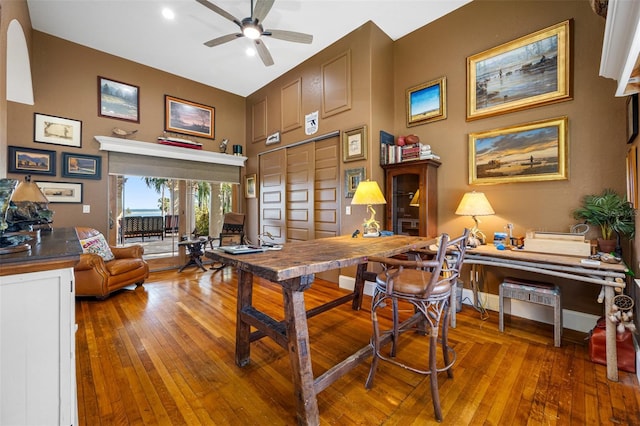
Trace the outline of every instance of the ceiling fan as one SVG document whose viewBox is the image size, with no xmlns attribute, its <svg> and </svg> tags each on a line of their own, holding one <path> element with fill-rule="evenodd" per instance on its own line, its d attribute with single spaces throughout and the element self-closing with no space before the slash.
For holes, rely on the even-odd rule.
<svg viewBox="0 0 640 426">
<path fill-rule="evenodd" d="M 256 0 L 255 9 L 253 5 L 253 0 L 251 0 L 251 16 L 240 20 L 224 10 L 206 0 L 195 0 L 216 13 L 240 26 L 240 33 L 234 33 L 215 38 L 204 43 L 207 47 L 213 47 L 236 39 L 242 37 L 246 37 L 254 41 L 258 54 L 266 67 L 274 64 L 273 59 L 267 47 L 261 39 L 261 37 L 270 37 L 287 41 L 309 44 L 314 40 L 312 35 L 291 31 L 272 29 L 263 29 L 262 22 L 274 4 L 275 0 Z"/>
</svg>

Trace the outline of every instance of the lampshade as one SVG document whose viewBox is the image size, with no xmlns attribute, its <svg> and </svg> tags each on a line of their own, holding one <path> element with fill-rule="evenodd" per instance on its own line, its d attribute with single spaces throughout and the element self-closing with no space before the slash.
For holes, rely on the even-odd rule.
<svg viewBox="0 0 640 426">
<path fill-rule="evenodd" d="M 411 200 L 409 205 L 415 207 L 419 207 L 419 188 L 415 193 Z"/>
<path fill-rule="evenodd" d="M 378 184 L 376 181 L 365 180 L 360 182 L 357 187 L 355 193 L 351 202 L 352 205 L 369 205 L 386 204 L 386 201 Z"/>
<path fill-rule="evenodd" d="M 50 202 L 48 200 L 36 183 L 31 182 L 31 175 L 26 175 L 24 181 L 19 183 L 12 195 L 11 201 L 16 202 L 23 202 L 46 203 Z"/>
<path fill-rule="evenodd" d="M 483 192 L 472 192 L 465 193 L 455 213 L 456 215 L 475 216 L 493 215 L 495 212 Z"/>
</svg>

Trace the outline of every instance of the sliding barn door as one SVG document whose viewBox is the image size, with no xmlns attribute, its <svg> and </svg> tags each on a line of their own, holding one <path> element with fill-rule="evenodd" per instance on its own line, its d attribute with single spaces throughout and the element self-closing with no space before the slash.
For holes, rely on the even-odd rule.
<svg viewBox="0 0 640 426">
<path fill-rule="evenodd" d="M 274 238 L 274 242 L 283 243 L 286 237 L 286 213 L 285 206 L 286 174 L 286 150 L 277 150 L 260 156 L 259 170 L 260 172 L 259 180 L 260 188 L 260 204 L 259 208 L 260 214 L 260 233 L 270 233 Z M 268 238 L 266 242 L 272 242 Z"/>
<path fill-rule="evenodd" d="M 339 235 L 340 225 L 339 221 L 340 215 L 340 206 L 339 202 L 340 198 L 340 177 L 339 138 L 335 137 L 315 143 L 314 216 L 315 238 L 333 237 Z"/>
</svg>

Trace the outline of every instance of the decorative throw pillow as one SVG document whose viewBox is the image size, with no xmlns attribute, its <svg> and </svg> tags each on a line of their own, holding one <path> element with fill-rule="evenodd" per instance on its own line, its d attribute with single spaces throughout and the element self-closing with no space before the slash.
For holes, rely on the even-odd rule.
<svg viewBox="0 0 640 426">
<path fill-rule="evenodd" d="M 107 242 L 102 234 L 97 235 L 80 241 L 84 253 L 92 253 L 97 254 L 102 257 L 105 261 L 109 261 L 115 258 Z"/>
</svg>

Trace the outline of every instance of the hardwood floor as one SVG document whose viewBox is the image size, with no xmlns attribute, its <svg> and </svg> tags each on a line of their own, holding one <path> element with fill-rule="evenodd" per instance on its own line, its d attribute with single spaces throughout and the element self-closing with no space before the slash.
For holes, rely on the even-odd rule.
<svg viewBox="0 0 640 426">
<path fill-rule="evenodd" d="M 174 271 L 153 273 L 141 289 L 120 291 L 103 301 L 87 298 L 76 302 L 78 402 L 80 425 L 295 425 L 295 405 L 287 353 L 268 338 L 252 343 L 251 364 L 243 369 L 234 364 L 236 290 L 237 278 L 231 267 L 218 272 L 188 269 L 181 273 Z M 497 312 L 483 322 L 474 309 L 466 305 L 458 316 L 458 328 L 450 330 L 450 342 L 458 354 L 452 380 L 443 373 L 438 378 L 445 425 L 483 424 L 488 425 L 640 425 L 640 388 L 635 375 L 621 371 L 619 383 L 606 380 L 606 367 L 589 362 L 583 335 L 565 330 L 562 348 L 554 348 L 552 326 L 506 316 L 506 333 L 498 333 Z M 369 367 L 368 360 L 318 395 L 321 425 L 435 425 L 428 378 L 381 361 L 373 388 L 368 392 L 364 386 Z M 362 311 L 351 311 L 349 303 L 313 318 L 308 322 L 315 376 L 367 344 L 370 334 L 369 297 L 365 297 Z M 282 319 L 282 297 L 278 287 L 264 281 L 254 289 L 254 304 L 275 318 Z M 308 308 L 343 293 L 336 285 L 317 280 L 305 294 Z M 428 338 L 404 334 L 398 357 L 426 356 Z"/>
</svg>

